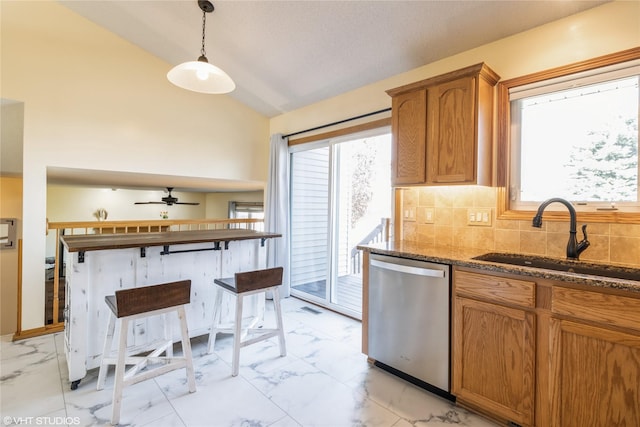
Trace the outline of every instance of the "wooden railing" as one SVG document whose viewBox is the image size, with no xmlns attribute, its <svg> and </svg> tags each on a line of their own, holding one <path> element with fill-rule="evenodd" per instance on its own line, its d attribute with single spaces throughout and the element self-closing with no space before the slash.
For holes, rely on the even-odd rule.
<svg viewBox="0 0 640 427">
<path fill-rule="evenodd" d="M 137 233 L 142 232 L 175 231 L 200 230 L 206 230 L 232 228 L 240 228 L 255 229 L 263 224 L 263 220 L 259 219 L 206 219 L 172 220 L 167 219 L 163 220 L 116 221 L 60 222 L 47 222 L 47 234 L 52 230 L 64 230 L 62 234 L 68 235 L 87 234 Z"/>
<path fill-rule="evenodd" d="M 364 245 L 372 243 L 385 242 L 389 241 L 389 231 L 390 218 L 382 218 L 380 223 L 368 234 L 351 249 L 351 262 L 352 274 L 357 274 L 361 273 L 362 262 L 361 261 L 361 250 L 357 249 L 359 245 Z"/>
<path fill-rule="evenodd" d="M 263 229 L 263 219 L 207 219 L 173 220 L 163 219 L 164 220 L 128 221 L 98 221 L 76 222 L 47 222 L 47 233 L 55 231 L 56 235 L 56 244 L 53 282 L 53 324 L 48 328 L 53 332 L 63 328 L 64 322 L 59 316 L 59 290 L 61 271 L 63 267 L 61 240 L 62 235 L 109 234 L 164 232 L 199 230 L 210 230 L 236 228 L 259 230 Z"/>
</svg>

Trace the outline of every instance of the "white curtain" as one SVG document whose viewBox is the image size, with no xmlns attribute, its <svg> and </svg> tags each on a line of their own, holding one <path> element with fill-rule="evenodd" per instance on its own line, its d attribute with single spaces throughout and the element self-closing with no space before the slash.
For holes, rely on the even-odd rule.
<svg viewBox="0 0 640 427">
<path fill-rule="evenodd" d="M 279 134 L 273 134 L 270 141 L 270 153 L 269 172 L 266 191 L 265 222 L 265 231 L 280 233 L 282 237 L 267 240 L 267 267 L 283 266 L 284 270 L 283 283 L 280 295 L 287 298 L 290 294 L 288 255 L 288 225 L 289 203 L 289 160 L 288 139 Z"/>
</svg>

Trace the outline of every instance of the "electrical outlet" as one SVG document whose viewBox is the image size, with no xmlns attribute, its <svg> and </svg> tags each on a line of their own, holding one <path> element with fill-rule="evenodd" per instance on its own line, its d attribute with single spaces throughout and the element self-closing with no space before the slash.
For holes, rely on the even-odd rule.
<svg viewBox="0 0 640 427">
<path fill-rule="evenodd" d="M 492 226 L 492 212 L 491 208 L 469 208 L 467 211 L 467 225 L 474 226 Z"/>
<path fill-rule="evenodd" d="M 433 224 L 435 220 L 434 208 L 423 207 L 419 207 L 418 209 L 417 207 L 417 219 L 418 223 L 425 224 Z"/>
</svg>

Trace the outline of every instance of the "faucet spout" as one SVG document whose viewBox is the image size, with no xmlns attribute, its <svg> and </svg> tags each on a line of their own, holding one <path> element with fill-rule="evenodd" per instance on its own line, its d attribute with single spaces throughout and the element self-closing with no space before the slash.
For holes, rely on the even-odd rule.
<svg viewBox="0 0 640 427">
<path fill-rule="evenodd" d="M 586 224 L 582 228 L 584 238 L 578 243 L 576 236 L 577 230 L 576 211 L 572 204 L 567 200 L 560 198 L 550 198 L 542 203 L 539 207 L 536 214 L 533 219 L 532 224 L 535 227 L 540 228 L 542 225 L 542 215 L 547 206 L 555 202 L 561 203 L 568 209 L 570 216 L 570 222 L 569 239 L 567 245 L 567 259 L 571 259 L 578 260 L 580 255 L 590 244 L 587 238 L 586 229 Z"/>
</svg>

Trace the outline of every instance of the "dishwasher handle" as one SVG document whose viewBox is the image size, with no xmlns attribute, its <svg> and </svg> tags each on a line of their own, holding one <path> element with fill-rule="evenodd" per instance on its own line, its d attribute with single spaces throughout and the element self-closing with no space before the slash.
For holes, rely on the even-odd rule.
<svg viewBox="0 0 640 427">
<path fill-rule="evenodd" d="M 370 266 L 393 271 L 410 274 L 430 277 L 445 278 L 445 271 L 438 269 L 432 269 L 399 264 L 393 263 L 372 259 L 370 261 Z"/>
</svg>

